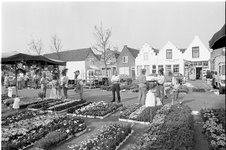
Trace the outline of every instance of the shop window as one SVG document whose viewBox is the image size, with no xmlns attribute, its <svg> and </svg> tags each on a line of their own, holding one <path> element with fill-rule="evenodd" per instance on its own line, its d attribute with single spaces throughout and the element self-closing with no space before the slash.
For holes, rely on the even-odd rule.
<svg viewBox="0 0 226 150">
<path fill-rule="evenodd" d="M 192 58 L 199 58 L 199 47 L 192 47 Z"/>
<path fill-rule="evenodd" d="M 163 69 L 163 65 L 158 65 L 158 69 L 159 71 L 162 67 Z"/>
<path fill-rule="evenodd" d="M 172 59 L 172 49 L 167 49 L 166 52 L 166 59 Z"/>
<path fill-rule="evenodd" d="M 120 67 L 119 70 L 119 74 L 122 75 L 128 75 L 129 77 L 129 67 Z"/>
<path fill-rule="evenodd" d="M 171 71 L 171 65 L 165 65 L 165 70 L 166 72 Z"/>
<path fill-rule="evenodd" d="M 206 62 L 203 62 L 203 66 L 207 66 L 208 68 L 208 61 L 204 61 Z"/>
<path fill-rule="evenodd" d="M 177 65 L 173 65 L 173 73 L 179 73 L 179 64 Z"/>
<path fill-rule="evenodd" d="M 156 65 L 152 65 L 152 73 L 156 73 Z"/>
<path fill-rule="evenodd" d="M 148 52 L 144 52 L 144 61 L 148 61 L 149 53 Z"/>
<path fill-rule="evenodd" d="M 202 61 L 200 61 L 199 63 L 198 61 L 198 66 L 202 66 Z"/>
<path fill-rule="evenodd" d="M 194 66 L 197 66 L 197 62 L 194 62 Z"/>
</svg>

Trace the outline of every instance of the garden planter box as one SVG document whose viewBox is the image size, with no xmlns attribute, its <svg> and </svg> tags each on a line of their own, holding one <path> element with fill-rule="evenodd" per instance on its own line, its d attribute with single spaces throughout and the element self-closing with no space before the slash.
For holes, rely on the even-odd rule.
<svg viewBox="0 0 226 150">
<path fill-rule="evenodd" d="M 66 115 L 73 116 L 86 118 L 97 119 L 102 119 L 106 118 L 110 116 L 118 111 L 118 109 L 114 111 L 103 116 L 92 116 L 88 115 L 84 116 L 86 115 L 71 114 L 68 114 Z"/>
<path fill-rule="evenodd" d="M 108 103 L 104 101 L 100 101 L 98 102 L 93 102 L 88 105 L 85 106 L 78 109 L 73 112 L 72 116 L 76 116 L 88 118 L 92 118 L 103 119 L 118 111 L 123 105 L 122 104 L 112 103 Z"/>
</svg>

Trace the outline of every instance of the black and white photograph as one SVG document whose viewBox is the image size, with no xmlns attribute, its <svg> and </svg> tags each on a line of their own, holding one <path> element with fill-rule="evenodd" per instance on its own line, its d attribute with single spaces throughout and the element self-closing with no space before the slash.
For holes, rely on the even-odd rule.
<svg viewBox="0 0 226 150">
<path fill-rule="evenodd" d="M 115 1 L 77 1 L 1 1 L 1 96 L 1 150 L 222 150 L 226 149 L 225 120 L 225 51 L 226 44 L 225 33 L 225 1 L 137 1 Z"/>
</svg>

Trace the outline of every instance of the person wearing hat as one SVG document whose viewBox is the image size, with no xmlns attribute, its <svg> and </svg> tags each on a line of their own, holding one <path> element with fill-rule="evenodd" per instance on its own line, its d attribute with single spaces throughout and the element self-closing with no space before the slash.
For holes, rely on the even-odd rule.
<svg viewBox="0 0 226 150">
<path fill-rule="evenodd" d="M 80 75 L 80 71 L 78 70 L 73 73 L 75 73 L 75 77 L 74 81 L 75 85 L 75 92 L 80 94 L 80 100 L 83 100 L 83 83 L 82 79 Z"/>
<path fill-rule="evenodd" d="M 67 100 L 68 96 L 67 92 L 68 88 L 68 83 L 69 79 L 66 74 L 67 74 L 68 69 L 66 67 L 64 70 L 63 69 L 61 74 L 62 74 L 61 80 L 60 84 L 61 82 L 61 87 L 63 90 L 64 95 Z"/>
<path fill-rule="evenodd" d="M 147 92 L 146 77 L 145 75 L 146 71 L 147 70 L 143 69 L 141 70 L 141 74 L 139 75 L 137 80 L 138 80 L 139 89 L 138 98 L 138 103 L 142 105 L 145 105 L 146 96 Z"/>
<path fill-rule="evenodd" d="M 160 99 L 163 105 L 164 92 L 164 88 L 165 78 L 163 71 L 163 68 L 162 68 L 158 71 L 157 84 L 158 84 L 157 89 L 157 95 Z"/>
</svg>

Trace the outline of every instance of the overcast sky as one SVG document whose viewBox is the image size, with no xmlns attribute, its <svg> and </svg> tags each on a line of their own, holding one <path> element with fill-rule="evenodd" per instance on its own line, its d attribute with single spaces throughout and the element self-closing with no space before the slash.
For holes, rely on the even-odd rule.
<svg viewBox="0 0 226 150">
<path fill-rule="evenodd" d="M 50 53 L 51 36 L 56 33 L 61 40 L 62 38 L 63 50 L 86 48 L 90 47 L 96 43 L 95 39 L 93 35 L 95 25 L 99 26 L 101 21 L 102 22 L 104 29 L 111 28 L 113 33 L 110 39 L 111 44 L 118 47 L 121 52 L 124 45 L 133 48 L 142 48 L 144 43 L 148 43 L 155 48 L 160 49 L 169 41 L 179 48 L 187 48 L 197 34 L 208 49 L 208 42 L 216 31 L 218 31 L 225 23 L 225 2 L 221 1 L 219 2 L 2 2 L 2 52 L 12 51 L 27 52 L 29 48 L 28 44 L 33 36 L 34 39 L 42 39 L 44 46 L 43 53 Z"/>
</svg>

